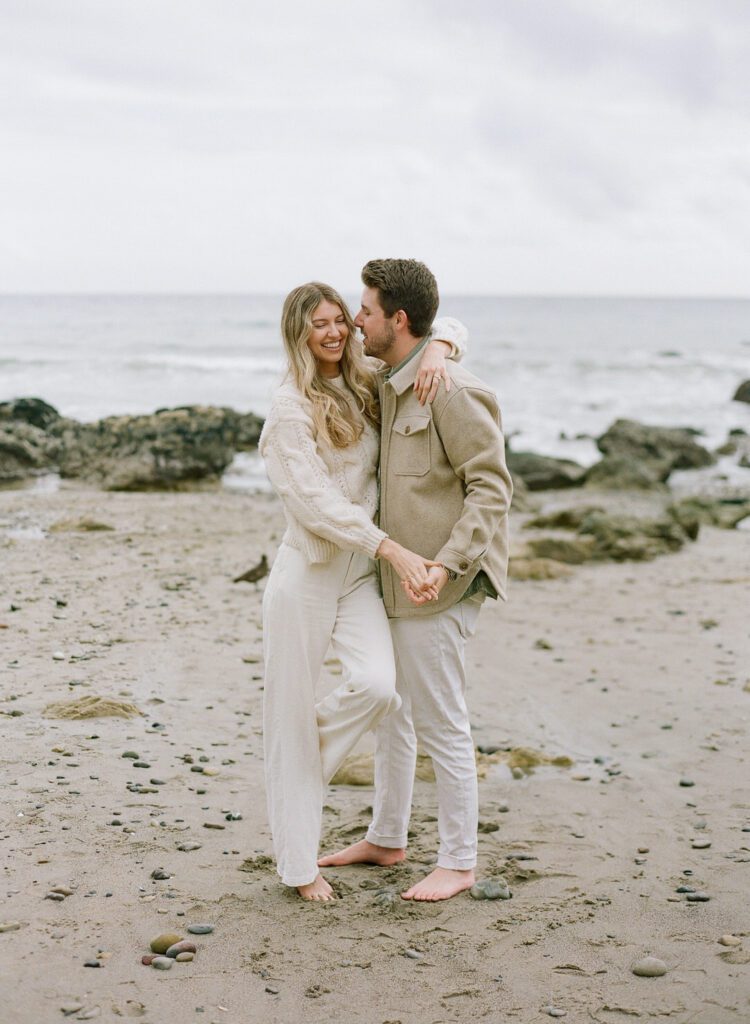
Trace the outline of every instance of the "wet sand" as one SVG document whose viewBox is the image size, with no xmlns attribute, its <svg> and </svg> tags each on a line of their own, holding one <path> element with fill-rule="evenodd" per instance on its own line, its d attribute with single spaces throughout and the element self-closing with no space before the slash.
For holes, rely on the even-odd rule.
<svg viewBox="0 0 750 1024">
<path fill-rule="evenodd" d="M 697 543 L 650 563 L 586 565 L 555 581 L 513 583 L 508 605 L 486 605 L 469 656 L 469 699 L 477 746 L 508 748 L 483 759 L 479 878 L 504 876 L 514 898 L 476 902 L 466 894 L 440 905 L 407 905 L 397 894 L 430 868 L 436 848 L 434 784 L 417 781 L 408 861 L 399 867 L 329 869 L 326 873 L 342 899 L 326 906 L 304 904 L 276 879 L 265 818 L 261 734 L 262 660 L 259 586 L 230 581 L 275 549 L 281 532 L 280 508 L 273 497 L 230 494 L 114 494 L 66 488 L 54 493 L 0 492 L 0 720 L 3 799 L 0 844 L 4 881 L 0 928 L 0 964 L 3 1024 L 31 1024 L 68 1019 L 285 1024 L 290 1021 L 425 1024 L 450 1021 L 544 1021 L 555 1007 L 572 1023 L 668 1020 L 674 1024 L 720 1024 L 750 1021 L 750 775 L 748 765 L 750 698 L 750 535 L 704 528 Z M 326 803 L 322 849 L 330 850 L 363 835 L 373 794 L 369 787 L 335 786 Z M 213 933 L 196 937 L 197 957 L 163 973 L 140 964 L 153 936 L 198 922 L 214 924 Z M 50 703 L 99 696 L 136 706 L 137 717 L 49 718 L 43 712 Z M 572 767 L 543 766 L 514 778 L 507 761 L 511 747 L 572 759 Z M 666 962 L 663 978 L 636 978 L 630 966 L 648 953 Z M 85 516 L 112 530 L 47 532 L 54 523 Z M 710 895 L 709 902 L 687 902 L 684 884 Z M 73 890 L 60 901 L 44 898 L 56 884 Z M 717 942 L 726 933 L 740 937 L 736 946 Z"/>
</svg>

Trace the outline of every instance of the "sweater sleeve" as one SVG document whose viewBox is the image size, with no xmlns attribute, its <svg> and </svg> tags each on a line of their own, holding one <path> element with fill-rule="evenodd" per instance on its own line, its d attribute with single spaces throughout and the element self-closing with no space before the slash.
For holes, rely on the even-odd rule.
<svg viewBox="0 0 750 1024">
<path fill-rule="evenodd" d="M 259 445 L 269 479 L 289 514 L 309 531 L 331 542 L 341 549 L 360 551 L 373 559 L 381 542 L 388 536 L 374 524 L 363 508 L 349 501 L 335 481 L 317 450 L 311 418 L 301 404 L 290 398 L 277 398 L 262 433 Z"/>
<path fill-rule="evenodd" d="M 429 336 L 430 340 L 441 340 L 451 344 L 451 352 L 448 358 L 459 362 L 467 352 L 469 332 L 465 325 L 458 318 L 448 317 L 439 317 L 433 323 Z"/>
</svg>

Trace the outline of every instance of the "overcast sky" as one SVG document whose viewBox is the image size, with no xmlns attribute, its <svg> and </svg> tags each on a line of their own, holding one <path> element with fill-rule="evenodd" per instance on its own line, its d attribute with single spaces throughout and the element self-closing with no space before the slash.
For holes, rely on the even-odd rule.
<svg viewBox="0 0 750 1024">
<path fill-rule="evenodd" d="M 444 293 L 750 295 L 750 2 L 740 0 L 267 0 L 0 0 L 0 291 L 283 291 L 313 276 L 356 292 L 362 263 L 373 256 L 416 256 L 434 268 Z"/>
</svg>

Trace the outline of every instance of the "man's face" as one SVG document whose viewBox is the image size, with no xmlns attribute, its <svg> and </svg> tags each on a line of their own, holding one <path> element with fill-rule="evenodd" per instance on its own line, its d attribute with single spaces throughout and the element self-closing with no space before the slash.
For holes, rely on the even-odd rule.
<svg viewBox="0 0 750 1024">
<path fill-rule="evenodd" d="M 367 355 L 383 359 L 395 341 L 396 337 L 391 318 L 387 318 L 380 304 L 378 290 L 369 287 L 365 287 L 362 294 L 360 310 L 354 320 L 355 325 L 362 331 L 365 351 Z"/>
</svg>

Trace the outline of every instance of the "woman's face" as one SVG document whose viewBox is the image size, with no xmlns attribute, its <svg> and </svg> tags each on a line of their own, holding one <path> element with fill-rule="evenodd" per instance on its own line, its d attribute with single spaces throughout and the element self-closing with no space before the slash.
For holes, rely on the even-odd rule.
<svg viewBox="0 0 750 1024">
<path fill-rule="evenodd" d="M 317 362 L 319 374 L 330 378 L 338 376 L 340 363 L 349 334 L 344 315 L 340 306 L 324 299 L 316 308 L 312 317 L 312 330 L 307 343 Z"/>
</svg>

